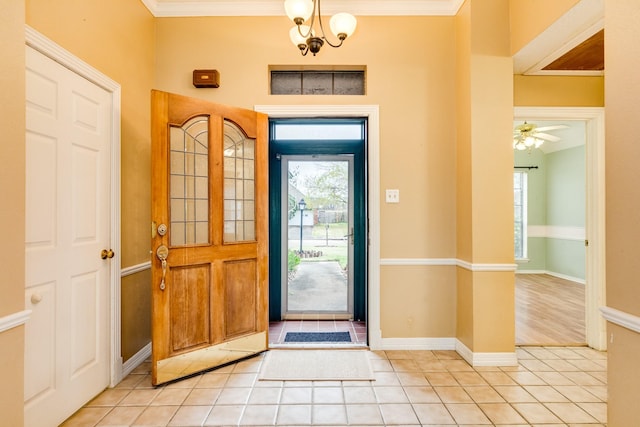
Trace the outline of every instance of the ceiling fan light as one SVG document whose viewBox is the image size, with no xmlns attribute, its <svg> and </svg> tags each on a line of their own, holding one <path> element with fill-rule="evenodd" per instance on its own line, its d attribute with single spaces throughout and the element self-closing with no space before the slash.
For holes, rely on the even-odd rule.
<svg viewBox="0 0 640 427">
<path fill-rule="evenodd" d="M 532 136 L 527 136 L 524 140 L 524 144 L 528 147 L 535 145 L 535 138 L 531 137 Z"/>
<path fill-rule="evenodd" d="M 535 140 L 535 148 L 539 148 L 543 143 L 544 141 L 542 139 L 534 138 Z"/>
<path fill-rule="evenodd" d="M 528 148 L 526 146 L 524 143 L 520 142 L 514 146 L 518 150 L 522 151 Z"/>
<path fill-rule="evenodd" d="M 357 21 L 355 17 L 351 14 L 344 12 L 334 14 L 330 20 L 330 27 L 333 34 L 337 37 L 342 40 L 352 35 L 355 30 L 357 25 Z"/>
<path fill-rule="evenodd" d="M 284 5 L 287 16 L 293 21 L 297 24 L 299 19 L 302 22 L 306 21 L 312 14 L 314 7 L 313 0 L 285 0 Z"/>
</svg>

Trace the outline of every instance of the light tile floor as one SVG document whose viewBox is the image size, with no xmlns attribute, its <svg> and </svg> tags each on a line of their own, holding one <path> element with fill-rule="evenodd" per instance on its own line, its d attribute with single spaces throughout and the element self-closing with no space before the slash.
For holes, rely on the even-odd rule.
<svg viewBox="0 0 640 427">
<path fill-rule="evenodd" d="M 150 384 L 149 363 L 143 363 L 116 387 L 105 391 L 67 420 L 63 426 L 212 426 L 245 425 L 260 426 L 351 425 L 370 426 L 393 425 L 420 425 L 581 426 L 605 426 L 607 419 L 606 354 L 584 347 L 522 347 L 517 349 L 519 365 L 514 367 L 470 367 L 455 351 L 375 351 L 369 353 L 377 381 L 278 382 L 258 380 L 258 373 L 264 358 L 264 354 L 166 386 L 154 388 Z"/>
</svg>

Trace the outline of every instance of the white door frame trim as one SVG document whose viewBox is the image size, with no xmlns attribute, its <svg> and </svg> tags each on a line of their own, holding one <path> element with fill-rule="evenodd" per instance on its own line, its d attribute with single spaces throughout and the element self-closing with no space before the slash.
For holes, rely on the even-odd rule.
<svg viewBox="0 0 640 427">
<path fill-rule="evenodd" d="M 300 117 L 364 117 L 368 119 L 367 149 L 368 178 L 368 217 L 369 221 L 368 272 L 367 326 L 369 347 L 373 350 L 381 349 L 382 345 L 380 322 L 380 185 L 380 173 L 379 154 L 380 150 L 379 105 L 255 105 L 254 109 L 275 118 Z"/>
<path fill-rule="evenodd" d="M 121 138 L 120 127 L 121 105 L 121 85 L 72 54 L 29 26 L 25 26 L 25 39 L 27 45 L 79 75 L 99 86 L 111 94 L 112 103 L 111 120 L 111 148 L 110 169 L 111 173 L 110 188 L 110 202 L 111 206 L 110 217 L 110 248 L 115 252 L 115 256 L 110 262 L 110 307 L 109 320 L 110 386 L 113 387 L 122 380 L 121 336 L 121 290 L 120 283 L 121 273 L 120 269 L 121 261 L 120 216 L 120 154 Z"/>
<path fill-rule="evenodd" d="M 569 120 L 586 121 L 586 197 L 587 201 L 586 212 L 586 238 L 589 242 L 586 253 L 586 303 L 585 307 L 586 321 L 586 341 L 590 347 L 600 350 L 606 350 L 606 322 L 599 309 L 606 305 L 605 243 L 605 129 L 604 108 L 600 107 L 514 107 L 514 120 Z"/>
</svg>

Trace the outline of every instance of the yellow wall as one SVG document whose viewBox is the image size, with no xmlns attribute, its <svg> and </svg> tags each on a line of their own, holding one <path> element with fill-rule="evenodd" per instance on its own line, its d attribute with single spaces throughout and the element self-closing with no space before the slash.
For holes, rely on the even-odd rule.
<svg viewBox="0 0 640 427">
<path fill-rule="evenodd" d="M 640 4 L 635 0 L 605 0 L 605 28 L 606 98 L 605 102 L 606 140 L 605 154 L 606 168 L 606 280 L 607 286 L 606 305 L 633 316 L 640 316 L 640 288 L 637 284 L 640 270 L 637 260 L 637 243 L 640 238 L 640 226 L 637 213 L 640 206 L 640 169 L 637 164 L 640 159 L 640 145 L 636 130 L 638 121 L 638 100 L 640 96 L 640 76 L 636 71 L 640 66 L 640 47 L 633 41 L 640 39 L 640 27 L 637 20 L 629 19 L 630 16 L 640 17 Z M 640 372 L 637 368 L 638 356 L 640 349 L 640 334 L 610 323 L 608 327 L 610 338 L 608 346 L 609 361 L 608 380 L 609 391 L 608 408 L 608 426 L 628 426 L 637 424 L 640 417 Z"/>
<path fill-rule="evenodd" d="M 455 285 L 455 267 L 447 266 L 387 266 L 382 269 L 381 276 L 381 281 L 384 285 L 381 290 L 381 323 L 383 327 L 383 338 L 413 338 L 417 337 L 442 338 L 454 337 L 456 333 L 456 304 Z"/>
<path fill-rule="evenodd" d="M 604 77 L 600 76 L 534 76 L 514 75 L 514 106 L 574 107 L 604 107 Z"/>
<path fill-rule="evenodd" d="M 0 63 L 0 127 L 4 130 L 0 144 L 0 158 L 2 162 L 0 169 L 0 233 L 2 240 L 0 247 L 0 264 L 2 271 L 2 280 L 0 280 L 0 318 L 14 314 L 24 310 L 24 291 L 25 171 L 25 84 L 24 5 L 22 1 L 8 0 L 0 0 L 0 51 L 3 57 Z M 23 425 L 23 370 L 24 326 L 20 326 L 0 333 L 0 412 L 2 418 L 0 424 L 18 426 Z"/>
<path fill-rule="evenodd" d="M 288 39 L 289 20 L 283 17 L 162 18 L 158 20 L 157 47 L 158 66 L 157 81 L 159 89 L 207 99 L 211 101 L 251 108 L 256 104 L 375 104 L 380 106 L 380 159 L 381 192 L 388 188 L 400 188 L 400 203 L 381 205 L 381 258 L 451 258 L 455 256 L 455 177 L 454 78 L 455 66 L 453 17 L 358 17 L 358 29 L 341 49 L 333 49 L 325 45 L 316 57 L 303 57 Z M 420 312 L 441 305 L 446 306 L 455 298 L 455 278 L 452 267 L 444 267 L 448 272 L 444 274 L 438 269 L 416 269 L 412 267 L 382 266 L 382 336 L 452 336 L 454 323 L 453 312 L 446 312 L 445 318 L 432 323 L 433 315 Z M 270 96 L 268 87 L 269 65 L 366 65 L 367 95 L 361 96 Z M 191 82 L 192 69 L 213 68 L 220 71 L 220 89 L 195 89 Z M 408 316 L 395 311 L 396 307 L 410 307 L 412 314 Z M 409 316 L 414 316 L 411 329 L 401 328 Z M 419 305 L 416 295 L 430 302 L 427 307 Z M 395 273 L 404 279 L 400 290 Z"/>
<path fill-rule="evenodd" d="M 121 203 L 122 268 L 149 261 L 150 237 L 150 95 L 155 73 L 155 19 L 140 1 L 122 0 L 88 0 L 79 2 L 74 0 L 26 0 L 26 20 L 29 25 L 120 84 L 121 90 Z M 122 296 L 123 318 L 128 324 L 123 326 L 122 345 L 125 360 L 150 341 L 149 312 L 150 299 L 149 284 L 140 285 L 141 280 L 149 281 L 149 274 L 142 272 L 122 282 Z M 135 306 L 137 311 L 126 311 Z"/>
<path fill-rule="evenodd" d="M 148 269 L 141 272 L 123 277 L 121 285 L 122 292 L 121 297 L 122 302 L 121 307 L 121 325 L 122 335 L 121 350 L 122 356 L 125 361 L 133 356 L 150 342 L 151 320 L 151 300 L 149 296 L 151 295 L 151 270 Z"/>
<path fill-rule="evenodd" d="M 511 34 L 511 54 L 515 54 L 527 44 L 536 37 L 571 8 L 581 0 L 509 0 L 510 8 Z"/>
<path fill-rule="evenodd" d="M 505 0 L 467 0 L 456 17 L 458 66 L 457 119 L 458 138 L 457 145 L 457 259 L 474 264 L 513 264 L 513 200 L 512 177 L 513 154 L 511 147 L 502 141 L 509 140 L 513 117 L 512 61 L 509 51 L 509 2 Z M 515 340 L 514 327 L 506 324 L 514 318 L 514 271 L 470 271 L 466 268 L 457 267 L 457 338 L 473 352 L 514 352 Z"/>
</svg>

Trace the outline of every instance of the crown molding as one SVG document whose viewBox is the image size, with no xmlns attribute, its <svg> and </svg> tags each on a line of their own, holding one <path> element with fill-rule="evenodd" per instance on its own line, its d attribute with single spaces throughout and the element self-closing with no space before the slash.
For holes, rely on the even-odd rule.
<svg viewBox="0 0 640 427">
<path fill-rule="evenodd" d="M 284 16 L 283 0 L 145 0 L 141 1 L 155 17 L 238 16 Z M 358 16 L 452 16 L 456 15 L 464 0 L 352 0 L 348 2 L 333 0 L 323 0 L 322 8 L 323 14 L 333 14 L 339 12 L 348 12 Z"/>
</svg>

